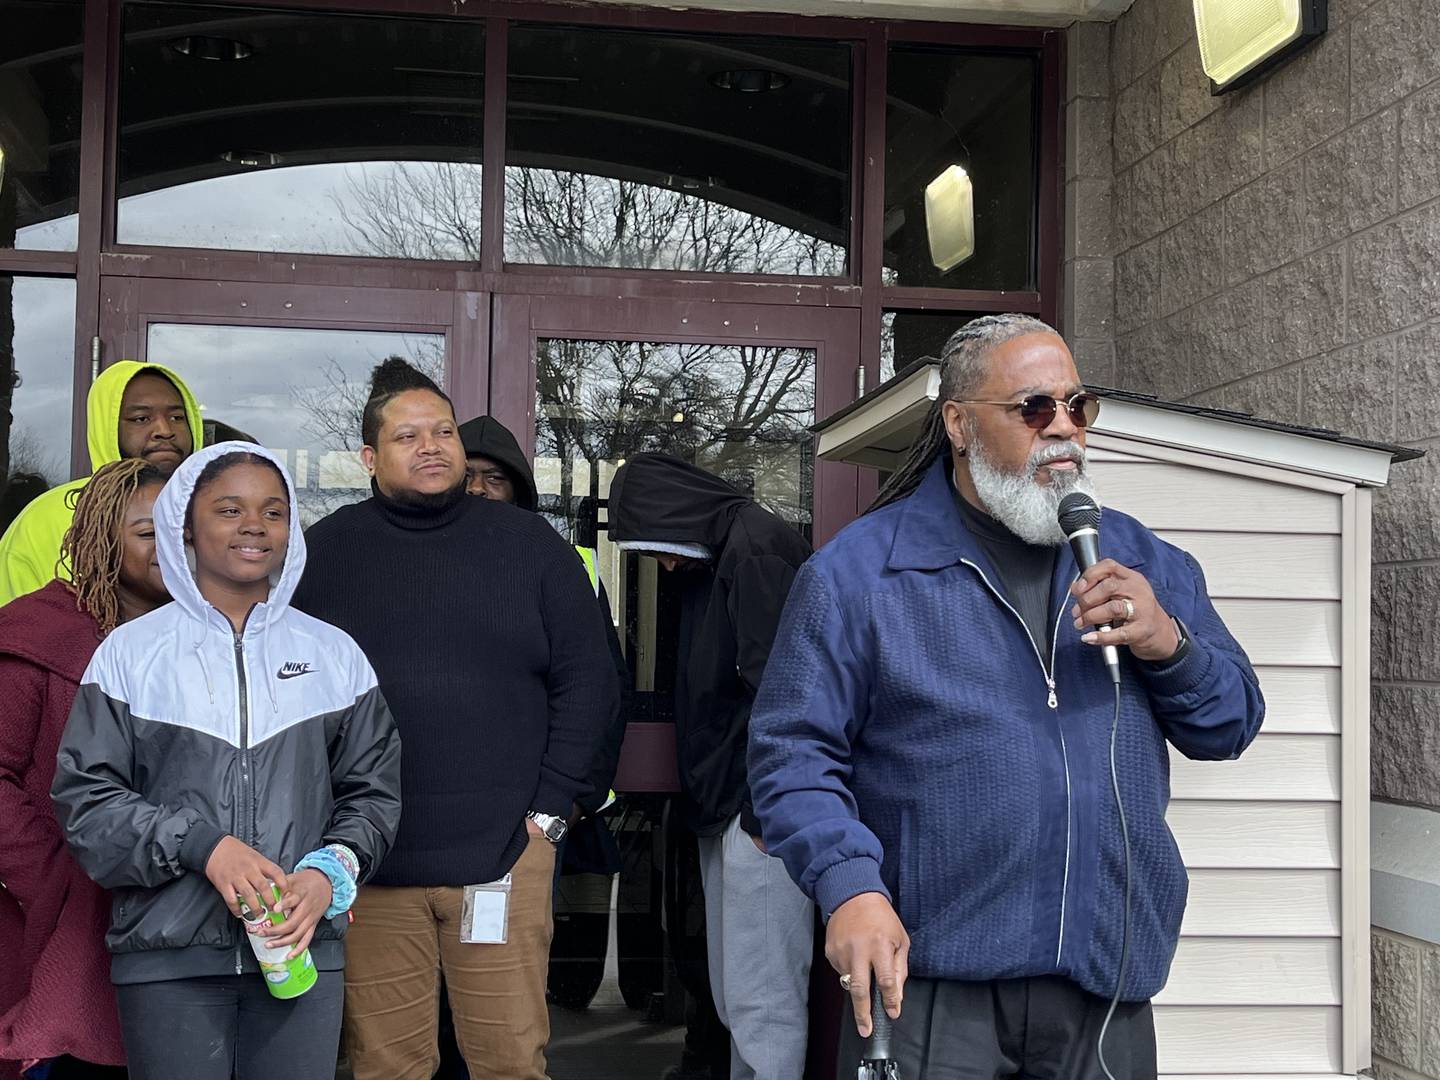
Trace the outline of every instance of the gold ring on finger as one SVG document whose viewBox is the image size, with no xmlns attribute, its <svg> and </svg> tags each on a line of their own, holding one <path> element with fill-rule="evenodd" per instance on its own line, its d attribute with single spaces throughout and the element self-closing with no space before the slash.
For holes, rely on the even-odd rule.
<svg viewBox="0 0 1440 1080">
<path fill-rule="evenodd" d="M 1123 621 L 1127 623 L 1135 618 L 1136 610 L 1133 601 L 1128 598 L 1122 598 L 1125 613 Z"/>
</svg>

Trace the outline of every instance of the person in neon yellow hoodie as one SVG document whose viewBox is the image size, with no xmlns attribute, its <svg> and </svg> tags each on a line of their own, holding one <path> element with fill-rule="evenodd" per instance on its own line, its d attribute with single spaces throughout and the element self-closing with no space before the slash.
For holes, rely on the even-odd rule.
<svg viewBox="0 0 1440 1080">
<path fill-rule="evenodd" d="M 204 441 L 200 410 L 188 387 L 173 371 L 160 365 L 120 360 L 103 371 L 91 386 L 87 401 L 87 434 L 92 470 L 123 458 L 143 457 L 167 475 Z M 59 560 L 61 541 L 73 518 L 73 493 L 86 484 L 87 476 L 52 488 L 29 503 L 0 538 L 0 605 L 42 587 L 57 576 L 69 578 Z"/>
</svg>

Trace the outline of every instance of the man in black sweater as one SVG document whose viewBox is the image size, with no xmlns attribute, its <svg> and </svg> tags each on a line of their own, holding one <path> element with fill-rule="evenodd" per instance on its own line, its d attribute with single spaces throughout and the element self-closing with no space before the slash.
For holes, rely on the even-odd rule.
<svg viewBox="0 0 1440 1080">
<path fill-rule="evenodd" d="M 574 552 L 542 518 L 499 501 L 465 497 L 465 457 L 451 403 L 433 382 L 396 357 L 377 366 L 363 420 L 363 460 L 373 479 L 371 499 L 340 509 L 311 528 L 307 536 L 310 558 L 294 605 L 345 630 L 359 643 L 374 667 L 402 734 L 403 815 L 396 845 L 355 904 L 347 956 L 345 1037 L 356 1080 L 429 1080 L 436 1068 L 437 988 L 441 970 L 448 986 L 461 1050 L 473 1075 L 508 1080 L 544 1080 L 549 1026 L 545 995 L 555 849 L 575 803 L 588 794 L 587 772 L 618 704 L 616 682 L 594 593 Z M 502 943 L 476 943 L 465 900 L 466 887 L 507 880 L 509 888 Z M 481 909 L 496 893 L 471 895 Z"/>
</svg>

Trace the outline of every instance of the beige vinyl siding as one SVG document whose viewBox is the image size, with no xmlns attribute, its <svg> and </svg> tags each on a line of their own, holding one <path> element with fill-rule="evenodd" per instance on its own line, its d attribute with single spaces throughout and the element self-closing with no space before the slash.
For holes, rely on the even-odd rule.
<svg viewBox="0 0 1440 1080">
<path fill-rule="evenodd" d="M 1267 733 L 1338 733 L 1341 729 L 1341 685 L 1339 669 L 1305 668 L 1291 668 L 1256 665 L 1266 702 L 1267 713 L 1264 729 Z"/>
<path fill-rule="evenodd" d="M 1341 1010 L 1333 1006 L 1184 1006 L 1155 1007 L 1159 1072 L 1163 1075 L 1211 1074 L 1232 1079 L 1268 1074 L 1318 1073 L 1327 1078 L 1336 1074 L 1341 1051 Z"/>
<path fill-rule="evenodd" d="M 1176 951 L 1174 970 L 1166 988 L 1154 999 L 1156 1005 L 1337 1005 L 1341 1004 L 1339 938 L 1313 937 L 1249 938 L 1220 936 L 1183 937 Z"/>
<path fill-rule="evenodd" d="M 1134 515 L 1155 531 L 1181 530 L 1203 532 L 1268 532 L 1288 534 L 1339 534 L 1341 517 L 1340 500 L 1329 493 L 1236 475 L 1154 462 L 1145 464 L 1096 462 L 1093 467 L 1096 477 L 1103 477 L 1100 493 L 1105 504 Z"/>
<path fill-rule="evenodd" d="M 1341 738 L 1333 735 L 1271 734 L 1262 730 L 1243 756 L 1235 762 L 1191 761 L 1172 748 L 1172 800 L 1220 799 L 1278 801 L 1336 801 L 1340 800 Z"/>
<path fill-rule="evenodd" d="M 1237 800 L 1231 801 L 1173 800 L 1167 818 L 1188 867 L 1227 868 L 1340 868 L 1340 817 L 1338 805 L 1323 803 L 1281 803 Z"/>
<path fill-rule="evenodd" d="M 1347 879 L 1343 861 L 1346 732 L 1341 666 L 1345 653 L 1343 612 L 1345 511 L 1342 493 L 1298 478 L 1292 485 L 1276 472 L 1165 450 L 1163 458 L 1144 444 L 1110 437 L 1092 466 L 1104 505 L 1131 514 L 1197 559 L 1217 610 L 1256 666 L 1267 701 L 1267 722 L 1247 753 L 1236 762 L 1196 762 L 1172 750 L 1172 797 L 1169 822 L 1191 874 L 1190 900 L 1168 987 L 1154 1000 L 1161 1074 L 1178 1076 L 1255 1077 L 1270 1074 L 1336 1076 L 1344 1069 L 1347 985 L 1346 890 L 1366 886 L 1366 874 Z"/>
<path fill-rule="evenodd" d="M 1339 869 L 1300 869 L 1278 868 L 1240 869 L 1191 867 L 1189 900 L 1181 934 L 1196 937 L 1223 937 L 1243 923 L 1246 933 L 1258 937 L 1320 936 L 1337 938 L 1341 930 L 1341 875 Z"/>
<path fill-rule="evenodd" d="M 1191 553 L 1204 568 L 1212 594 L 1255 599 L 1340 600 L 1340 539 L 1338 535 L 1249 532 L 1205 532 L 1189 530 L 1169 530 L 1160 532 L 1163 539 Z M 1216 593 L 1218 577 L 1223 593 Z M 1276 567 L 1284 567 L 1284 573 L 1276 573 Z"/>
</svg>

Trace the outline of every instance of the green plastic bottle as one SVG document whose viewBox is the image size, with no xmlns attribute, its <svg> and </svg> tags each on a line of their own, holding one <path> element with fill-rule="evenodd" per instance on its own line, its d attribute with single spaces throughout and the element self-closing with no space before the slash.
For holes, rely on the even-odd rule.
<svg viewBox="0 0 1440 1080">
<path fill-rule="evenodd" d="M 249 942 L 259 964 L 270 994 L 279 999 L 292 999 L 301 996 L 315 985 L 319 976 L 308 949 L 295 958 L 286 958 L 292 947 L 286 946 L 272 946 L 268 938 L 258 932 L 268 925 L 282 925 L 287 918 L 279 908 L 281 892 L 272 882 L 273 906 L 265 909 L 257 916 L 241 898 L 240 904 Z"/>
</svg>

